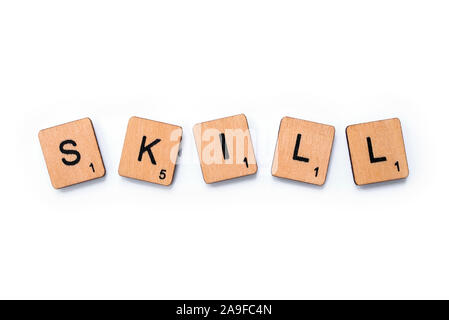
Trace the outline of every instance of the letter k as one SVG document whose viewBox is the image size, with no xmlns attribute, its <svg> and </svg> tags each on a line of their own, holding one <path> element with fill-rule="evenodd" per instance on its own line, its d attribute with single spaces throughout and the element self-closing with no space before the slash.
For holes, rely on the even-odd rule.
<svg viewBox="0 0 449 320">
<path fill-rule="evenodd" d="M 151 150 L 151 148 L 158 144 L 160 141 L 161 143 L 161 139 L 156 139 L 151 143 L 149 145 L 145 146 L 146 140 L 146 136 L 143 136 L 139 155 L 138 160 L 140 163 L 142 160 L 143 154 L 146 152 L 148 152 L 151 162 L 153 165 L 157 165 L 156 161 L 153 154 Z"/>
</svg>

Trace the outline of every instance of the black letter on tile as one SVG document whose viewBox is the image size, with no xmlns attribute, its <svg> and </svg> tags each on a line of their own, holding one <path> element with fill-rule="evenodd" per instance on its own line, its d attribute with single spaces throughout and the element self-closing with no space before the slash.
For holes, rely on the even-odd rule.
<svg viewBox="0 0 449 320">
<path fill-rule="evenodd" d="M 68 155 L 75 155 L 76 157 L 76 159 L 72 161 L 68 161 L 64 158 L 62 158 L 62 162 L 66 165 L 69 166 L 73 166 L 79 163 L 81 159 L 81 156 L 79 152 L 75 150 L 65 150 L 64 147 L 65 145 L 69 144 L 75 147 L 77 146 L 76 142 L 72 140 L 66 140 L 62 142 L 61 143 L 59 147 L 61 153 Z"/>
<path fill-rule="evenodd" d="M 222 147 L 222 151 L 224 159 L 227 160 L 229 159 L 229 155 L 227 147 L 226 142 L 225 134 L 223 133 L 220 134 L 220 139 Z"/>
<path fill-rule="evenodd" d="M 151 150 L 151 148 L 160 142 L 161 142 L 161 139 L 157 139 L 155 140 L 150 144 L 146 146 L 145 147 L 146 140 L 146 136 L 144 136 L 142 140 L 140 151 L 139 155 L 138 160 L 140 163 L 142 160 L 143 154 L 146 152 L 148 152 L 151 162 L 153 165 L 157 165 L 156 161 L 153 154 Z"/>
<path fill-rule="evenodd" d="M 300 146 L 302 135 L 298 133 L 297 138 L 294 152 L 293 159 L 294 160 L 302 162 L 306 162 L 307 163 L 309 162 L 309 158 L 306 158 L 298 156 Z"/>
<path fill-rule="evenodd" d="M 367 141 L 369 154 L 371 164 L 372 163 L 376 163 L 388 161 L 386 157 L 380 157 L 378 158 L 374 157 L 373 146 L 372 147 L 372 142 L 370 137 L 367 137 Z"/>
</svg>

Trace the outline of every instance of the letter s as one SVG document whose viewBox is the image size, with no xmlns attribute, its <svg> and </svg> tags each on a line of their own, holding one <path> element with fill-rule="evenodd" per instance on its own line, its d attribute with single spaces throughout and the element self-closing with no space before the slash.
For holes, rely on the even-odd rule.
<svg viewBox="0 0 449 320">
<path fill-rule="evenodd" d="M 69 166 L 73 166 L 79 163 L 81 159 L 81 156 L 79 152 L 75 150 L 68 150 L 64 149 L 64 146 L 68 144 L 69 144 L 75 147 L 77 146 L 76 142 L 72 140 L 66 140 L 62 142 L 61 143 L 59 147 L 61 153 L 68 155 L 75 155 L 76 157 L 76 159 L 72 161 L 68 161 L 64 158 L 62 158 L 62 161 L 65 165 Z"/>
</svg>

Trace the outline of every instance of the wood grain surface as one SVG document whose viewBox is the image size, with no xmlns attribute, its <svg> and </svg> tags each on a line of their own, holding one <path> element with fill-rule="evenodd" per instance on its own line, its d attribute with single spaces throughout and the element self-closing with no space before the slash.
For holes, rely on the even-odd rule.
<svg viewBox="0 0 449 320">
<path fill-rule="evenodd" d="M 204 180 L 208 184 L 236 178 L 255 174 L 258 169 L 246 116 L 243 114 L 202 123 L 195 125 L 193 130 Z"/>
<path fill-rule="evenodd" d="M 124 177 L 140 180 L 162 185 L 167 186 L 172 184 L 174 175 L 182 137 L 182 128 L 178 126 L 136 117 L 132 117 L 129 121 L 119 167 L 119 174 Z"/>
<path fill-rule="evenodd" d="M 105 176 L 105 169 L 93 126 L 90 118 L 86 118 L 75 121 L 39 131 L 39 139 L 46 163 L 52 184 L 54 188 L 59 189 L 83 182 L 99 178 Z"/>
<path fill-rule="evenodd" d="M 335 134 L 335 129 L 333 126 L 287 117 L 281 120 L 278 139 L 272 169 L 272 175 L 277 177 L 289 179 L 317 185 L 323 185 L 326 180 L 331 153 Z"/>
<path fill-rule="evenodd" d="M 391 119 L 360 124 L 348 126 L 346 131 L 353 172 L 354 180 L 357 185 L 363 185 L 407 178 L 409 174 L 409 170 L 400 119 Z"/>
</svg>

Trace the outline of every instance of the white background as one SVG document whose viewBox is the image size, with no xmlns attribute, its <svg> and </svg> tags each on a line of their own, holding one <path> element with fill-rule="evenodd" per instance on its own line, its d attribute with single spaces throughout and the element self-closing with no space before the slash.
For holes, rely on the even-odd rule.
<svg viewBox="0 0 449 320">
<path fill-rule="evenodd" d="M 0 90 L 1 130 L 0 298 L 182 298 L 312 299 L 317 298 L 449 298 L 449 217 L 447 207 L 448 154 L 447 109 L 449 105 L 449 6 L 447 1 L 241 1 L 60 1 L 0 1 Z M 193 124 L 239 113 L 248 115 L 260 171 L 255 177 L 209 186 L 203 182 L 192 135 Z M 402 120 L 411 176 L 405 181 L 360 188 L 354 185 L 345 137 L 346 125 L 398 116 Z M 173 187 L 166 188 L 122 178 L 117 173 L 127 122 L 132 115 L 180 125 L 184 128 L 183 150 Z M 52 189 L 37 137 L 38 130 L 88 116 L 93 120 L 108 174 L 105 178 L 60 191 Z M 273 178 L 270 171 L 280 119 L 289 116 L 334 125 L 337 131 L 327 182 L 323 188 Z"/>
</svg>

